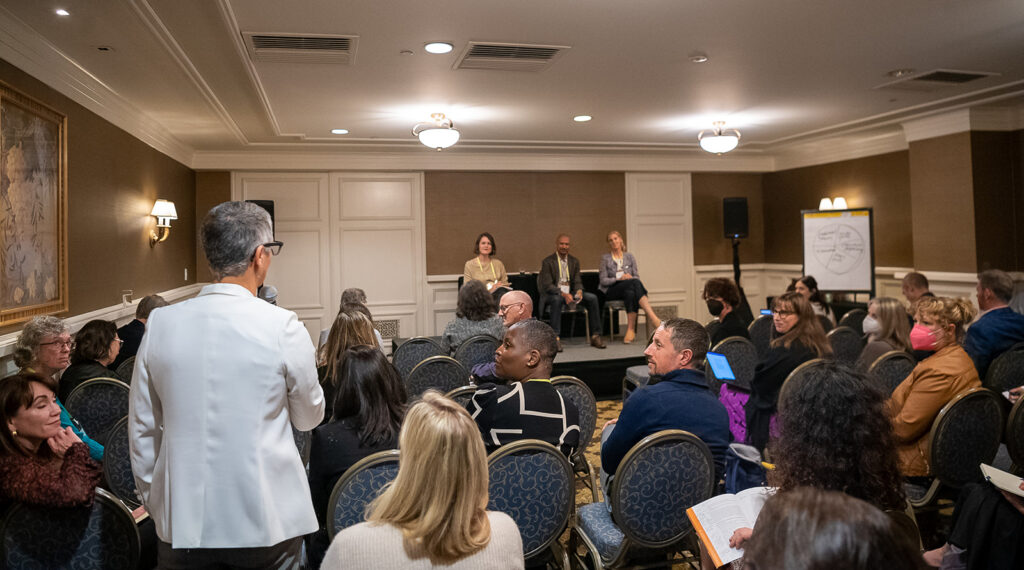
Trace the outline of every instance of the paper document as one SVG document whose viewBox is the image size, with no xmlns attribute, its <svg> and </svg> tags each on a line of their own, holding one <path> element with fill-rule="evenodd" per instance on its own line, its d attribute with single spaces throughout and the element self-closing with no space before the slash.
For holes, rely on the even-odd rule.
<svg viewBox="0 0 1024 570">
<path fill-rule="evenodd" d="M 726 494 L 711 498 L 687 510 L 687 514 L 694 528 L 717 568 L 742 557 L 744 551 L 729 547 L 729 540 L 737 529 L 745 527 L 753 528 L 759 512 L 767 499 L 774 493 L 774 489 L 769 487 L 754 487 L 740 492 L 734 495 Z"/>
</svg>

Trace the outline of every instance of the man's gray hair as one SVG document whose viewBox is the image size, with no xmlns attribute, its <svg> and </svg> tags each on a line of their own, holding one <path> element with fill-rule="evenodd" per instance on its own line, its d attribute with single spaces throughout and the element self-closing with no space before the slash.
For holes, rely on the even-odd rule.
<svg viewBox="0 0 1024 570">
<path fill-rule="evenodd" d="M 13 358 L 16 366 L 23 368 L 35 361 L 42 339 L 49 336 L 58 336 L 70 332 L 64 320 L 57 317 L 47 315 L 45 316 L 37 316 L 27 323 L 16 340 Z"/>
<path fill-rule="evenodd" d="M 704 360 L 706 354 L 710 347 L 710 337 L 705 327 L 696 321 L 683 318 L 673 318 L 664 321 L 662 326 L 670 333 L 670 340 L 676 352 L 680 352 L 689 349 L 692 353 L 691 363 L 697 364 Z"/>
<path fill-rule="evenodd" d="M 147 319 L 152 311 L 157 308 L 163 307 L 168 305 L 168 303 L 164 298 L 159 295 L 154 294 L 143 297 L 138 304 L 135 315 L 135 319 Z"/>
<path fill-rule="evenodd" d="M 201 233 L 202 246 L 215 282 L 226 277 L 242 275 L 249 265 L 258 246 L 272 241 L 273 237 L 270 215 L 265 209 L 253 203 L 238 201 L 220 203 L 208 212 L 202 224 Z"/>
<path fill-rule="evenodd" d="M 995 296 L 1003 302 L 1007 303 L 1012 299 L 1014 290 L 1014 283 L 1010 275 L 1005 272 L 1000 270 L 992 269 L 980 273 L 978 277 L 980 288 L 991 290 Z"/>
</svg>

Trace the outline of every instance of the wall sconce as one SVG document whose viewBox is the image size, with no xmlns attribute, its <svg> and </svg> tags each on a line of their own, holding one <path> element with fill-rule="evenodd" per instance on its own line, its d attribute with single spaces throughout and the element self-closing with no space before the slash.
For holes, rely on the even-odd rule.
<svg viewBox="0 0 1024 570">
<path fill-rule="evenodd" d="M 157 218 L 157 230 L 150 233 L 150 241 L 151 249 L 157 243 L 165 241 L 168 238 L 170 230 L 170 221 L 177 219 L 176 209 L 173 202 L 167 200 L 157 199 L 150 215 Z"/>
<path fill-rule="evenodd" d="M 845 210 L 849 208 L 844 197 L 837 197 L 833 200 L 827 197 L 821 199 L 818 210 Z"/>
</svg>

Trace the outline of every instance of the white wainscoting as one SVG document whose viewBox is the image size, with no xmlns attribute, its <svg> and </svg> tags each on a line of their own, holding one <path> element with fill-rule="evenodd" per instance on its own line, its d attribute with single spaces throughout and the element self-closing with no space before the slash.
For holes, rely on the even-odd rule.
<svg viewBox="0 0 1024 570">
<path fill-rule="evenodd" d="M 641 279 L 648 291 L 651 304 L 655 306 L 675 305 L 678 315 L 693 318 L 695 314 L 694 295 L 693 236 L 692 225 L 691 178 L 688 173 L 649 174 L 645 173 L 626 173 L 626 186 L 627 249 L 636 256 Z"/>
<path fill-rule="evenodd" d="M 309 333 L 314 344 L 318 341 L 320 331 L 332 323 L 336 305 L 331 299 L 330 268 L 331 255 L 329 234 L 329 181 L 327 173 L 305 172 L 274 173 L 270 172 L 234 172 L 232 178 L 232 198 L 239 200 L 273 200 L 275 212 L 275 238 L 285 243 L 281 253 L 273 259 L 265 283 L 278 288 L 278 304 L 295 312 Z"/>
<path fill-rule="evenodd" d="M 432 328 L 425 334 L 434 335 L 441 335 L 447 323 L 455 318 L 457 308 L 458 280 L 462 275 L 457 273 L 450 275 L 432 275 L 427 277 L 427 298 L 429 302 L 429 318 Z"/>
</svg>

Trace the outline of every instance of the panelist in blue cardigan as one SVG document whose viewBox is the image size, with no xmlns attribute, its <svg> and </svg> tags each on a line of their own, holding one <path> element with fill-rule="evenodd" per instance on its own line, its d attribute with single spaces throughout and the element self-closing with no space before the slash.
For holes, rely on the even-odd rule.
<svg viewBox="0 0 1024 570">
<path fill-rule="evenodd" d="M 679 429 L 691 432 L 707 444 L 714 458 L 716 477 L 721 478 L 724 472 L 726 450 L 731 440 L 728 416 L 724 407 L 709 389 L 703 372 L 696 368 L 704 359 L 709 345 L 709 336 L 704 326 L 690 319 L 674 318 L 665 321 L 656 331 L 650 344 L 645 351 L 651 376 L 660 375 L 662 379 L 657 383 L 638 390 L 627 400 L 618 419 L 608 423 L 615 427 L 610 434 L 604 433 L 601 451 L 601 469 L 609 475 L 614 474 L 624 456 L 637 443 L 647 436 L 662 430 Z"/>
</svg>

